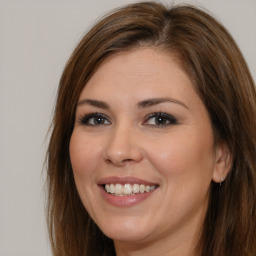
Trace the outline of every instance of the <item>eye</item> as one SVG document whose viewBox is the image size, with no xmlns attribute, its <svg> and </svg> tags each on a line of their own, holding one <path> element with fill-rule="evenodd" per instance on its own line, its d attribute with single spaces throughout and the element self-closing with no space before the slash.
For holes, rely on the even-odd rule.
<svg viewBox="0 0 256 256">
<path fill-rule="evenodd" d="M 166 113 L 159 112 L 157 113 L 153 113 L 147 116 L 146 121 L 143 123 L 150 126 L 161 126 L 163 127 L 177 124 L 177 119 L 171 115 Z"/>
<path fill-rule="evenodd" d="M 92 113 L 83 116 L 79 119 L 79 123 L 86 126 L 96 126 L 107 125 L 111 124 L 111 123 L 108 118 L 108 117 L 101 113 Z"/>
</svg>

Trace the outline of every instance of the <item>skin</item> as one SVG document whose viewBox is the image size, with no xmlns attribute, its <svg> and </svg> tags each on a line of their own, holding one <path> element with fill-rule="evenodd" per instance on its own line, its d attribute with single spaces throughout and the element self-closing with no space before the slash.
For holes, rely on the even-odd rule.
<svg viewBox="0 0 256 256">
<path fill-rule="evenodd" d="M 225 145 L 220 144 L 214 147 L 214 140 L 212 128 L 206 108 L 195 91 L 188 76 L 173 57 L 165 52 L 151 48 L 142 48 L 111 56 L 102 64 L 83 89 L 79 99 L 76 114 L 76 121 L 70 144 L 70 154 L 76 186 L 83 203 L 90 215 L 103 232 L 114 240 L 117 255 L 173 255 L 186 256 L 191 255 L 207 208 L 210 184 L 212 180 L 219 182 L 226 177 L 228 166 L 228 152 Z M 132 176 L 159 185 L 152 195 L 139 203 L 129 207 L 117 207 L 110 204 L 103 198 L 98 185 L 99 180 L 111 176 L 123 177 Z M 93 113 L 101 113 L 105 116 L 100 118 L 101 123 L 96 123 L 94 117 L 82 123 L 84 116 Z M 166 113 L 168 117 L 163 118 L 165 124 L 161 125 L 157 117 L 147 117 L 154 112 Z M 137 104 L 149 99 L 166 99 L 162 102 L 149 105 Z M 100 101 L 105 104 L 96 106 L 88 103 L 87 99 Z M 176 119 L 176 123 L 170 122 L 169 115 Z"/>
</svg>

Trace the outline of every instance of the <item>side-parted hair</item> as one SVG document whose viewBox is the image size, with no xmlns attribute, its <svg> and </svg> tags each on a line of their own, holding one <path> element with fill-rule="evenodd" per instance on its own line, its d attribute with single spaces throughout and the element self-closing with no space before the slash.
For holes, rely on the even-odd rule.
<svg viewBox="0 0 256 256">
<path fill-rule="evenodd" d="M 131 4 L 116 10 L 98 22 L 83 38 L 74 51 L 66 65 L 60 81 L 47 158 L 48 192 L 48 225 L 51 243 L 54 256 L 90 256 L 115 255 L 113 241 L 104 235 L 89 216 L 80 199 L 75 184 L 69 154 L 69 142 L 74 127 L 76 107 L 81 91 L 103 61 L 110 56 L 116 53 L 142 47 L 151 47 L 159 49 L 176 56 L 180 64 L 190 78 L 197 92 L 207 109 L 212 125 L 216 142 L 223 142 L 228 145 L 232 158 L 232 167 L 225 181 L 220 185 L 212 182 L 210 188 L 209 204 L 196 249 L 195 256 L 256 256 L 256 97 L 255 86 L 245 61 L 235 42 L 223 26 L 205 11 L 190 5 L 168 7 L 156 2 L 145 2 L 143 3 Z"/>
</svg>

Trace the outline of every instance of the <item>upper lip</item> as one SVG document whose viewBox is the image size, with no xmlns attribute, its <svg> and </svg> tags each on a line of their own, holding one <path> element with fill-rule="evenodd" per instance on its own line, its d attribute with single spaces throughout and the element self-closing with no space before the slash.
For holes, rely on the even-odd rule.
<svg viewBox="0 0 256 256">
<path fill-rule="evenodd" d="M 142 184 L 151 186 L 156 185 L 158 184 L 151 182 L 138 178 L 129 176 L 122 177 L 112 176 L 110 177 L 106 177 L 99 180 L 98 185 L 113 184 Z"/>
</svg>

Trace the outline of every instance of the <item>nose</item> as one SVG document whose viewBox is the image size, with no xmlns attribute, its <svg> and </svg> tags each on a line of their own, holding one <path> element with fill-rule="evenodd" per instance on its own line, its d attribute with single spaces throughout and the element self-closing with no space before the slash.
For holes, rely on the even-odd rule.
<svg viewBox="0 0 256 256">
<path fill-rule="evenodd" d="M 140 146 L 139 138 L 136 128 L 132 128 L 124 125 L 117 127 L 110 132 L 106 145 L 104 152 L 104 158 L 107 163 L 112 164 L 118 167 L 122 167 L 129 163 L 136 163 L 140 162 L 143 158 L 143 154 L 142 149 Z"/>
</svg>

